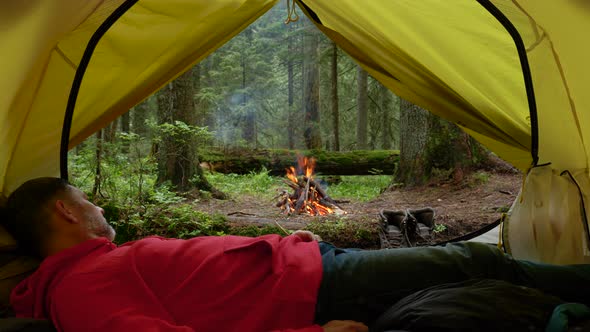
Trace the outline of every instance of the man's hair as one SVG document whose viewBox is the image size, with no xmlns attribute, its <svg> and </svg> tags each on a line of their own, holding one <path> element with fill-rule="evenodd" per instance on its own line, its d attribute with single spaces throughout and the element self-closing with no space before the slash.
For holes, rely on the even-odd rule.
<svg viewBox="0 0 590 332">
<path fill-rule="evenodd" d="M 24 254 L 38 257 L 42 257 L 42 247 L 46 236 L 49 231 L 49 226 L 48 222 L 50 215 L 49 204 L 59 195 L 65 193 L 68 189 L 69 183 L 64 179 L 49 177 L 44 177 L 27 181 L 23 184 L 11 194 L 6 201 L 3 225 L 6 229 L 15 239 L 18 246 L 18 250 Z"/>
</svg>

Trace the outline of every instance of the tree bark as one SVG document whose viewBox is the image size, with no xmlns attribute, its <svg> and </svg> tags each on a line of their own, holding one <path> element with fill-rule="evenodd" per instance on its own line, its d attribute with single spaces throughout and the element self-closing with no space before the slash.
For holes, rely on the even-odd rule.
<svg viewBox="0 0 590 332">
<path fill-rule="evenodd" d="M 401 99 L 400 128 L 400 157 L 399 166 L 396 173 L 396 182 L 410 186 L 423 184 L 431 178 L 434 170 L 448 171 L 449 179 L 436 179 L 440 181 L 450 180 L 456 183 L 463 181 L 465 175 L 475 167 L 480 165 L 488 160 L 488 153 L 483 147 L 454 124 L 431 114 L 417 106 Z"/>
<path fill-rule="evenodd" d="M 110 143 L 114 143 L 116 140 L 116 135 L 118 126 L 119 118 L 117 118 L 105 127 L 103 129 L 103 140 Z"/>
<path fill-rule="evenodd" d="M 132 127 L 132 131 L 142 137 L 146 137 L 148 133 L 146 122 L 148 115 L 149 108 L 148 107 L 148 98 L 134 107 L 131 113 Z"/>
<path fill-rule="evenodd" d="M 173 166 L 176 160 L 174 151 L 174 146 L 171 137 L 162 137 L 162 141 L 154 146 L 153 150 L 158 162 L 158 171 L 157 184 L 160 185 L 169 180 L 170 176 L 173 172 L 174 168 Z M 174 122 L 173 116 L 175 101 L 175 96 L 173 88 L 173 82 L 170 82 L 160 90 L 157 94 L 158 114 L 158 124 L 170 123 Z"/>
<path fill-rule="evenodd" d="M 358 89 L 357 94 L 357 149 L 362 150 L 367 150 L 367 138 L 368 116 L 368 99 L 367 88 L 368 74 L 361 66 L 357 65 L 357 85 Z"/>
<path fill-rule="evenodd" d="M 208 115 L 208 104 L 197 99 L 194 100 L 195 110 L 195 124 L 202 127 L 207 125 L 208 119 L 207 121 Z M 194 96 L 198 96 L 201 91 L 201 72 L 203 67 L 200 63 L 195 65 L 192 69 L 192 74 L 193 90 Z M 208 128 L 211 130 L 213 128 Z"/>
<path fill-rule="evenodd" d="M 199 164 L 200 164 L 196 149 L 196 144 L 191 137 L 164 137 L 158 149 L 158 184 L 170 181 L 176 191 L 185 192 L 195 187 L 212 193 L 215 198 L 227 198 L 224 194 L 213 188 L 204 176 Z M 161 90 L 158 95 L 159 117 L 159 123 L 174 123 L 180 121 L 194 126 L 195 118 L 193 75 L 192 70 L 189 70 Z"/>
<path fill-rule="evenodd" d="M 400 115 L 400 154 L 399 165 L 395 177 L 397 182 L 409 186 L 419 185 L 424 183 L 426 179 L 424 153 L 428 137 L 428 112 L 413 104 L 401 98 Z"/>
<path fill-rule="evenodd" d="M 393 109 L 391 107 L 390 91 L 384 85 L 380 85 L 379 90 L 379 100 L 381 111 L 382 116 L 381 145 L 382 149 L 391 149 L 392 145 L 391 124 L 393 117 L 391 113 L 393 113 Z"/>
<path fill-rule="evenodd" d="M 125 113 L 120 117 L 121 131 L 121 132 L 125 133 L 129 133 L 130 131 L 130 115 L 129 111 Z M 127 154 L 129 151 L 129 147 L 128 140 L 127 142 L 126 140 L 122 142 L 121 151 L 122 153 Z"/>
<path fill-rule="evenodd" d="M 436 116 L 432 115 L 429 122 L 430 132 L 430 136 L 427 149 L 429 157 L 426 170 L 438 169 L 451 170 L 452 181 L 456 183 L 463 181 L 464 177 L 474 168 L 487 161 L 489 157 L 488 151 L 476 141 L 463 131 L 457 125 Z"/>
<path fill-rule="evenodd" d="M 296 166 L 297 153 L 289 150 L 270 150 L 262 149 L 250 150 L 238 149 L 222 151 L 209 151 L 201 156 L 201 161 L 210 171 L 222 173 L 248 174 L 253 171 L 268 170 L 270 175 L 284 175 L 287 168 L 291 166 Z M 339 152 L 322 151 L 312 153 L 308 151 L 302 154 L 316 157 L 316 172 L 325 175 L 360 175 L 393 174 L 399 157 L 399 151 L 393 150 L 377 150 L 373 151 Z"/>
<path fill-rule="evenodd" d="M 305 38 L 304 64 L 305 68 L 304 74 L 304 98 L 303 102 L 304 106 L 304 136 L 305 144 L 307 149 L 321 149 L 322 145 L 320 131 L 320 114 L 319 93 L 320 89 L 319 66 L 319 36 L 312 28 L 314 26 L 308 23 Z"/>
<path fill-rule="evenodd" d="M 340 151 L 339 123 L 338 83 L 338 48 L 336 43 L 332 42 L 332 50 L 331 73 L 331 105 L 333 129 L 333 139 L 334 137 L 333 147 L 334 151 Z"/>
<path fill-rule="evenodd" d="M 121 116 L 121 132 L 129 133 L 130 131 L 130 115 L 128 111 Z"/>
<path fill-rule="evenodd" d="M 93 199 L 96 199 L 98 194 L 102 195 L 100 191 L 102 179 L 101 169 L 102 155 L 103 149 L 102 138 L 103 130 L 99 130 L 96 134 L 96 141 L 95 158 L 96 164 L 94 178 L 94 182 L 93 186 L 92 195 Z"/>
<path fill-rule="evenodd" d="M 243 137 L 250 147 L 255 147 L 257 139 L 256 126 L 256 114 L 254 108 L 249 103 L 250 97 L 248 91 L 249 87 L 248 70 L 248 58 L 246 49 L 242 49 L 241 56 L 242 82 L 241 81 L 242 97 L 241 105 L 244 116 L 243 126 Z M 251 45 L 252 41 L 252 27 L 247 27 L 243 33 L 245 34 L 249 44 Z"/>
<path fill-rule="evenodd" d="M 288 145 L 289 149 L 295 149 L 295 133 L 293 123 L 295 123 L 294 108 L 294 56 L 295 48 L 293 44 L 293 22 L 287 26 L 289 26 L 288 41 L 287 67 L 288 81 L 288 112 L 287 133 Z"/>
<path fill-rule="evenodd" d="M 197 163 L 194 143 L 190 138 L 186 138 L 189 144 L 176 144 L 177 150 L 177 159 L 174 165 L 174 170 L 170 177 L 177 190 L 182 191 L 188 191 L 192 187 L 190 181 L 196 173 Z M 195 116 L 193 78 L 192 68 L 175 80 L 174 87 L 177 103 L 177 112 L 175 119 L 190 125 L 195 125 Z"/>
</svg>

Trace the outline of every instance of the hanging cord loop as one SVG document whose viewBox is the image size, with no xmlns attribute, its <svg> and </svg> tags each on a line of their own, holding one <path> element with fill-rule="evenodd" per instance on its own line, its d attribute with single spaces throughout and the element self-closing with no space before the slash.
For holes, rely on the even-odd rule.
<svg viewBox="0 0 590 332">
<path fill-rule="evenodd" d="M 287 2 L 287 6 L 288 16 L 286 20 L 283 22 L 286 24 L 288 24 L 292 22 L 295 22 L 299 20 L 299 16 L 296 12 L 296 7 L 295 0 L 286 0 Z"/>
</svg>

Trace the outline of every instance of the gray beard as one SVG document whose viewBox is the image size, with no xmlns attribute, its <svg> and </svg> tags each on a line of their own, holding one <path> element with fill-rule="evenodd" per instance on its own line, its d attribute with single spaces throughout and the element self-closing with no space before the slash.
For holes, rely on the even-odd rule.
<svg viewBox="0 0 590 332">
<path fill-rule="evenodd" d="M 100 237 L 105 237 L 112 241 L 114 238 L 116 233 L 113 227 L 104 220 L 96 220 L 94 218 L 91 222 L 87 223 L 87 228 L 90 234 Z"/>
</svg>

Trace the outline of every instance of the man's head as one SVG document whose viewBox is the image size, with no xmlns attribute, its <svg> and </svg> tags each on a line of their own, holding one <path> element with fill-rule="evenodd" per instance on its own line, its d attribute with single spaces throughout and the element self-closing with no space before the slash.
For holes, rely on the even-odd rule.
<svg viewBox="0 0 590 332">
<path fill-rule="evenodd" d="M 63 179 L 46 177 L 30 180 L 23 184 L 9 196 L 6 202 L 7 217 L 4 223 L 5 227 L 15 238 L 21 250 L 28 254 L 43 257 L 93 238 L 105 237 L 113 241 L 115 234 L 113 228 L 107 223 L 103 215 L 104 210 L 90 202 L 82 191 L 70 185 Z"/>
</svg>

